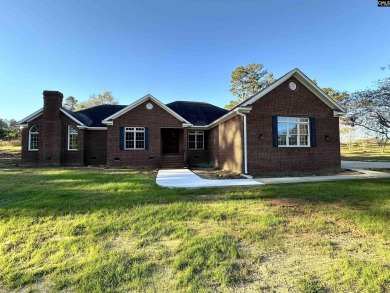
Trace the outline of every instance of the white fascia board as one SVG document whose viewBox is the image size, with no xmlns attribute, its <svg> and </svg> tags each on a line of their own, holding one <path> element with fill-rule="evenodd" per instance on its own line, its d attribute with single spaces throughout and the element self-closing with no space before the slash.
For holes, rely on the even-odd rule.
<svg viewBox="0 0 390 293">
<path fill-rule="evenodd" d="M 210 129 L 209 126 L 198 126 L 194 125 L 190 127 L 188 127 L 188 130 L 208 130 Z"/>
<path fill-rule="evenodd" d="M 342 112 L 334 110 L 333 113 L 335 118 L 336 117 L 340 117 L 345 116 L 348 114 L 346 112 Z"/>
<path fill-rule="evenodd" d="M 192 127 L 194 125 L 190 123 L 183 123 L 182 126 L 184 128 Z"/>
<path fill-rule="evenodd" d="M 186 124 L 191 124 L 191 123 L 162 103 L 151 95 L 149 94 L 148 94 L 143 97 L 126 107 L 110 116 L 106 118 L 102 121 L 103 124 L 112 125 L 113 125 L 113 120 L 127 112 L 138 106 L 144 102 L 148 100 L 150 100 L 162 108 L 176 118 L 182 122 Z"/>
<path fill-rule="evenodd" d="M 79 125 L 80 126 L 77 126 L 78 129 L 93 130 L 107 130 L 107 127 L 91 127 Z"/>
<path fill-rule="evenodd" d="M 253 107 L 248 107 L 248 106 L 246 107 L 240 107 L 235 109 L 236 112 L 246 114 L 251 112 L 252 108 Z"/>
<path fill-rule="evenodd" d="M 25 127 L 23 126 L 28 125 L 24 122 L 28 122 L 36 118 L 42 114 L 43 114 L 43 108 L 41 108 L 30 115 L 21 120 L 17 122 L 16 126 L 20 126 Z"/>
<path fill-rule="evenodd" d="M 327 105 L 332 109 L 341 112 L 345 112 L 345 110 L 336 102 L 332 99 L 319 87 L 313 82 L 301 71 L 297 67 L 286 74 L 251 98 L 241 105 L 243 106 L 247 106 L 252 104 L 265 95 L 280 85 L 293 76 L 299 80 L 303 84 L 313 93 Z"/>
<path fill-rule="evenodd" d="M 87 126 L 84 124 L 80 121 L 71 115 L 61 108 L 60 107 L 60 111 L 64 114 L 69 118 L 82 126 Z"/>
<path fill-rule="evenodd" d="M 108 121 L 103 120 L 102 123 L 102 124 L 109 125 L 113 125 L 113 121 L 112 120 Z"/>
<path fill-rule="evenodd" d="M 98 131 L 107 130 L 107 127 L 88 127 L 85 129 L 90 130 L 97 130 Z"/>
<path fill-rule="evenodd" d="M 214 121 L 205 127 L 207 127 L 207 129 L 210 129 L 218 125 L 219 124 L 224 122 L 232 118 L 240 113 L 246 114 L 250 112 L 252 109 L 252 107 L 247 106 L 245 107 L 239 107 L 235 109 L 232 111 L 230 111 L 223 116 Z"/>
<path fill-rule="evenodd" d="M 78 130 L 79 129 L 94 130 L 107 130 L 107 127 L 92 127 L 81 125 L 77 125 Z"/>
</svg>

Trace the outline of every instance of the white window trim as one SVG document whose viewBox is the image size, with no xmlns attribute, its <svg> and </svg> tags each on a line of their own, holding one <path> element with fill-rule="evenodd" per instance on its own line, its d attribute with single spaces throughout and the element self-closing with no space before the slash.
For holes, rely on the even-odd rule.
<svg viewBox="0 0 390 293">
<path fill-rule="evenodd" d="M 68 151 L 78 151 L 78 147 L 77 149 L 71 149 L 70 142 L 70 137 L 71 135 L 75 135 L 77 136 L 77 140 L 78 142 L 78 137 L 79 133 L 77 127 L 72 125 L 68 125 L 68 130 L 67 128 L 68 136 L 67 134 L 68 142 L 68 148 L 67 146 Z M 70 133 L 70 128 L 74 128 L 77 132 L 78 133 Z"/>
<path fill-rule="evenodd" d="M 124 150 L 145 150 L 146 140 L 145 127 L 124 127 L 124 137 L 123 141 L 124 145 Z M 144 137 L 143 142 L 144 147 L 142 148 L 136 148 L 136 133 L 144 133 Z M 130 132 L 134 133 L 133 148 L 126 148 L 126 133 L 132 133 Z"/>
<path fill-rule="evenodd" d="M 306 117 L 289 117 L 279 116 L 276 118 L 285 118 L 286 120 L 289 118 L 304 119 L 308 119 L 308 122 L 299 122 L 287 122 L 289 121 L 283 122 L 277 122 L 277 130 L 279 131 L 279 124 L 285 124 L 286 126 L 287 133 L 286 134 L 286 145 L 279 145 L 279 140 L 278 143 L 278 147 L 285 148 L 295 148 L 299 147 L 300 148 L 305 147 L 310 147 L 310 141 L 311 143 L 310 136 L 310 118 Z M 308 144 L 306 145 L 300 145 L 300 130 L 298 126 L 297 133 L 297 145 L 289 145 L 289 141 L 288 124 L 308 125 Z M 278 135 L 279 137 L 279 133 L 278 132 Z"/>
<path fill-rule="evenodd" d="M 39 129 L 38 127 L 38 132 L 31 132 L 31 129 L 36 126 L 39 127 L 36 123 L 35 125 L 31 126 L 29 130 L 29 134 L 28 138 L 29 136 L 28 145 L 28 150 L 31 151 L 38 151 L 39 145 Z M 38 148 L 36 149 L 32 149 L 31 146 L 31 134 L 37 134 L 38 136 Z"/>
<path fill-rule="evenodd" d="M 204 131 L 188 131 L 188 138 L 187 136 L 188 144 L 188 150 L 204 150 L 204 144 L 205 140 Z M 195 148 L 190 148 L 189 142 L 190 144 L 189 137 L 191 135 L 195 135 Z M 202 135 L 203 136 L 202 147 L 203 148 L 198 148 L 197 145 L 197 139 L 198 135 Z"/>
</svg>

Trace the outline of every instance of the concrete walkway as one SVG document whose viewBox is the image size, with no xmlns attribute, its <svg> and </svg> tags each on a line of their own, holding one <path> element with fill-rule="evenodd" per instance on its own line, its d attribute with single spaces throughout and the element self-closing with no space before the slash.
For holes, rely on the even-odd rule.
<svg viewBox="0 0 390 293">
<path fill-rule="evenodd" d="M 200 177 L 191 171 L 187 169 L 164 169 L 159 171 L 156 180 L 157 184 L 164 187 L 175 188 L 190 188 L 213 187 L 218 187 L 241 186 L 247 186 L 259 185 L 264 184 L 252 179 L 218 179 L 212 180 L 208 179 L 204 179 Z"/>
<path fill-rule="evenodd" d="M 362 174 L 348 175 L 311 176 L 301 177 L 284 177 L 268 178 L 246 179 L 217 179 L 213 180 L 209 179 L 204 179 L 187 169 L 175 169 L 159 170 L 156 180 L 157 184 L 164 187 L 175 188 L 189 188 L 212 187 L 246 186 L 251 186 L 267 184 L 283 184 L 294 183 L 315 182 L 319 182 L 343 180 L 366 179 L 373 179 L 390 178 L 390 173 L 388 173 L 366 170 L 370 168 L 390 168 L 390 162 L 371 162 L 349 161 L 342 161 L 342 168 L 352 169 L 361 173 Z M 353 166 L 363 167 L 361 168 L 357 168 Z"/>
<path fill-rule="evenodd" d="M 296 177 L 290 177 L 268 178 L 261 178 L 255 179 L 264 184 L 282 184 L 293 183 L 316 182 L 334 181 L 343 180 L 367 179 L 373 179 L 390 178 L 390 174 L 388 173 L 373 171 L 361 169 L 354 169 L 363 174 L 349 175 L 340 175 L 318 176 Z"/>
<path fill-rule="evenodd" d="M 352 170 L 359 169 L 390 169 L 390 162 L 382 161 L 379 162 L 375 161 L 341 161 L 341 167 L 345 169 L 354 169 Z"/>
</svg>

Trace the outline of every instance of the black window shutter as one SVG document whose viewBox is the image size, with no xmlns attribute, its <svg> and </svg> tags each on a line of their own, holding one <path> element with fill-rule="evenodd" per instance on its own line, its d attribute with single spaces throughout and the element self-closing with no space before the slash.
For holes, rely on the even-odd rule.
<svg viewBox="0 0 390 293">
<path fill-rule="evenodd" d="M 120 137 L 119 142 L 119 148 L 120 150 L 124 150 L 124 127 L 120 127 L 119 130 L 120 131 L 119 136 Z"/>
<path fill-rule="evenodd" d="M 273 143 L 273 147 L 278 147 L 278 129 L 277 116 L 272 116 L 272 133 Z"/>
<path fill-rule="evenodd" d="M 145 149 L 149 149 L 149 127 L 145 127 Z"/>
<path fill-rule="evenodd" d="M 311 117 L 310 120 L 310 143 L 311 147 L 316 147 L 316 122 L 315 118 Z"/>
</svg>

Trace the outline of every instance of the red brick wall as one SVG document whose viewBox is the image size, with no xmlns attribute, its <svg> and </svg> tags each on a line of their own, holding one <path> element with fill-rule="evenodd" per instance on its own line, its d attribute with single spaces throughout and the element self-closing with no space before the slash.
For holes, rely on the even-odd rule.
<svg viewBox="0 0 390 293">
<path fill-rule="evenodd" d="M 188 150 L 187 162 L 189 166 L 200 166 L 209 165 L 210 163 L 209 151 L 207 150 Z"/>
<path fill-rule="evenodd" d="M 236 116 L 213 128 L 209 132 L 209 142 L 210 162 L 216 167 L 223 169 L 230 170 L 234 172 L 241 173 L 243 172 L 243 124 L 241 116 Z"/>
<path fill-rule="evenodd" d="M 115 119 L 113 126 L 108 126 L 107 133 L 107 165 L 112 166 L 158 166 L 160 162 L 161 152 L 161 128 L 182 128 L 182 122 L 173 116 L 153 102 L 148 100 L 130 111 Z M 120 150 L 119 140 L 120 142 L 120 127 L 149 127 L 149 150 Z M 149 102 L 155 106 L 150 110 L 146 109 L 146 104 Z M 187 139 L 183 138 L 184 142 Z"/>
<path fill-rule="evenodd" d="M 247 116 L 248 142 L 248 172 L 251 174 L 260 174 L 276 172 L 292 172 L 315 171 L 340 168 L 339 122 L 337 118 L 333 117 L 333 110 L 331 109 L 296 79 L 293 77 L 288 80 L 253 104 L 253 109 Z M 316 137 L 317 146 L 308 148 L 302 147 L 283 148 L 273 147 L 272 140 L 272 115 L 278 116 L 301 117 L 314 117 L 316 120 Z M 295 91 L 290 90 L 288 85 L 290 81 L 294 81 L 298 85 Z M 324 140 L 326 135 L 330 137 L 329 141 Z M 259 138 L 262 133 L 263 139 Z"/>
<path fill-rule="evenodd" d="M 68 125 L 72 125 L 77 126 L 75 122 L 63 114 L 59 114 L 60 120 L 56 121 L 45 121 L 43 115 L 29 122 L 28 127 L 22 129 L 22 164 L 29 164 L 52 165 L 82 165 L 84 160 L 84 130 L 78 128 L 79 134 L 79 147 L 77 151 L 68 151 L 67 145 L 68 141 L 67 131 Z M 35 124 L 39 125 L 39 144 L 38 151 L 28 151 L 29 132 L 30 128 Z"/>
<path fill-rule="evenodd" d="M 84 165 L 107 165 L 107 130 L 85 130 L 84 151 Z"/>
</svg>

